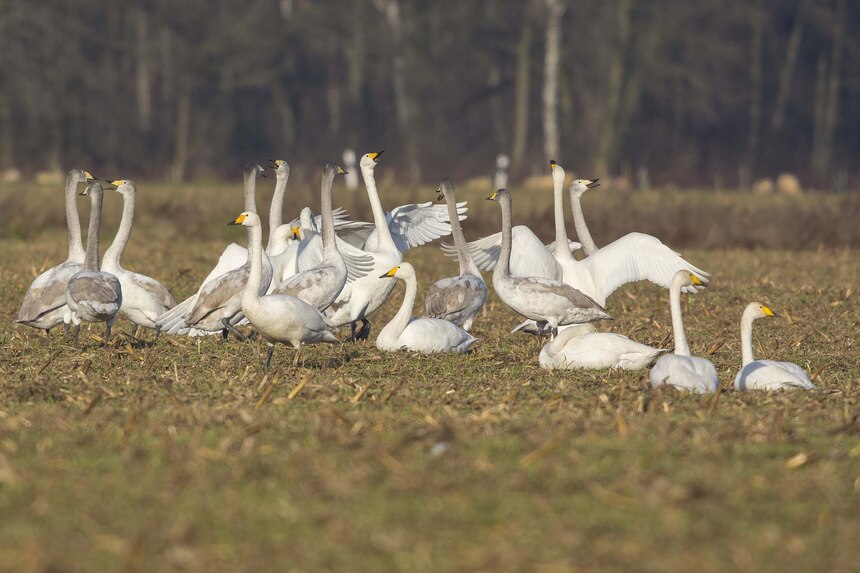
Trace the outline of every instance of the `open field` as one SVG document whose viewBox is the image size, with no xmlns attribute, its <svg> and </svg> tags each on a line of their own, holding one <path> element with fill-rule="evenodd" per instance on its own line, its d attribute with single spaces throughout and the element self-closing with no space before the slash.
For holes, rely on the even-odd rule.
<svg viewBox="0 0 860 573">
<path fill-rule="evenodd" d="M 710 290 L 684 300 L 693 353 L 711 357 L 727 389 L 740 365 L 738 319 L 749 300 L 765 301 L 786 318 L 757 322 L 754 339 L 759 356 L 796 362 L 810 371 L 817 389 L 805 393 L 689 395 L 647 388 L 647 372 L 547 372 L 539 369 L 532 338 L 507 334 L 519 319 L 493 296 L 474 329 L 480 340 L 469 357 L 386 355 L 367 344 L 307 348 L 303 369 L 290 368 L 291 352 L 279 346 L 268 374 L 262 368 L 264 344 L 164 337 L 152 346 L 132 345 L 120 334 L 108 348 L 99 347 L 99 329 L 85 331 L 78 351 L 57 332 L 49 337 L 11 323 L 21 297 L 36 272 L 65 258 L 61 192 L 34 190 L 28 194 L 0 190 L 4 214 L 0 299 L 0 570 L 28 572 L 141 571 L 582 571 L 605 570 L 672 571 L 851 571 L 860 563 L 860 324 L 860 256 L 855 248 L 794 249 L 792 199 L 688 194 L 637 199 L 623 225 L 657 233 L 646 219 L 639 226 L 632 214 L 675 204 L 678 224 L 690 232 L 685 257 L 714 274 Z M 242 208 L 236 184 L 218 187 L 225 199 L 189 206 L 189 190 L 164 188 L 139 195 L 140 218 L 124 261 L 126 267 L 160 278 L 179 300 L 193 291 L 227 240 L 244 242 L 244 232 L 223 225 Z M 652 345 L 671 345 L 668 294 L 651 284 L 625 286 L 608 301 L 612 329 Z M 857 245 L 856 198 L 802 197 L 807 222 L 831 219 L 825 244 Z M 769 250 L 718 249 L 695 232 L 729 201 L 731 211 L 752 221 L 768 211 L 779 224 L 739 228 L 718 220 L 739 244 L 783 247 Z M 407 252 L 423 287 L 456 269 L 435 247 Z M 474 217 L 464 226 L 468 238 L 490 230 L 498 215 L 496 206 L 473 201 Z M 120 200 L 107 195 L 105 247 L 117 223 Z M 543 215 L 545 197 L 536 194 L 530 212 L 514 203 L 516 222 Z M 395 311 L 404 289 L 401 285 L 375 321 L 374 334 Z M 609 214 L 594 216 L 594 236 L 603 242 L 618 232 L 600 226 Z M 400 197 L 433 199 L 427 188 Z M 287 205 L 310 202 L 309 188 Z M 345 203 L 362 205 L 363 193 Z M 482 197 L 480 189 L 461 198 Z"/>
</svg>

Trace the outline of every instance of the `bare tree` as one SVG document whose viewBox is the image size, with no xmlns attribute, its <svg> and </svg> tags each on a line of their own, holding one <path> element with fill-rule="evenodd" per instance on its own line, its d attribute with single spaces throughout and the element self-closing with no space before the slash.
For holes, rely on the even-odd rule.
<svg viewBox="0 0 860 573">
<path fill-rule="evenodd" d="M 546 25 L 544 72 L 543 105 L 544 149 L 545 158 L 555 158 L 560 157 L 560 139 L 558 121 L 558 87 L 561 33 L 561 19 L 566 9 L 566 0 L 545 0 L 547 12 Z"/>
</svg>

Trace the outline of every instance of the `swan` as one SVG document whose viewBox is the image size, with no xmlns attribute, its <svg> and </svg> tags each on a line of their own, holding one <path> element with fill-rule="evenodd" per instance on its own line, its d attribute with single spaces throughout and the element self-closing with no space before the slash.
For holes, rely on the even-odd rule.
<svg viewBox="0 0 860 573">
<path fill-rule="evenodd" d="M 697 393 L 715 393 L 719 388 L 719 379 L 712 362 L 704 358 L 690 355 L 690 350 L 684 327 L 680 300 L 681 292 L 684 287 L 704 285 L 697 275 L 692 272 L 681 270 L 675 273 L 670 286 L 670 305 L 675 346 L 674 353 L 661 356 L 650 371 L 650 382 L 653 387 L 667 385 Z"/>
<path fill-rule="evenodd" d="M 401 263 L 403 259 L 401 251 L 395 243 L 379 199 L 374 176 L 374 169 L 380 158 L 382 151 L 365 154 L 361 157 L 360 166 L 374 218 L 375 229 L 374 236 L 375 248 L 367 248 L 363 250 L 373 258 L 372 272 L 346 285 L 328 311 L 331 322 L 339 327 L 349 324 L 351 328 L 351 340 L 369 338 L 371 325 L 367 317 L 377 310 L 389 297 L 395 283 L 379 277 L 379 273 L 385 272 Z M 356 323 L 359 319 L 363 322 L 360 331 L 356 335 Z"/>
<path fill-rule="evenodd" d="M 558 332 L 558 327 L 573 324 L 580 324 L 596 320 L 611 318 L 600 304 L 578 290 L 560 281 L 539 277 L 521 277 L 511 276 L 509 269 L 512 245 L 511 218 L 511 197 L 507 190 L 501 189 L 487 198 L 500 204 L 502 215 L 502 240 L 499 260 L 493 272 L 493 285 L 498 295 L 504 303 L 523 316 L 536 321 L 541 333 L 548 325 L 554 337 Z"/>
<path fill-rule="evenodd" d="M 82 194 L 90 196 L 91 205 L 86 254 L 83 269 L 72 276 L 68 282 L 66 289 L 67 310 L 63 320 L 74 325 L 74 342 L 77 347 L 81 321 L 90 322 L 105 322 L 105 345 L 109 340 L 112 326 L 116 319 L 123 300 L 123 295 L 120 281 L 115 275 L 99 270 L 99 229 L 103 197 L 103 192 L 100 182 L 93 180 Z"/>
<path fill-rule="evenodd" d="M 156 329 L 156 337 L 158 334 L 158 326 L 155 321 L 162 314 L 174 306 L 176 302 L 162 283 L 150 277 L 124 269 L 121 265 L 120 259 L 129 240 L 133 224 L 137 191 L 135 183 L 130 180 L 116 180 L 109 183 L 123 198 L 123 210 L 120 225 L 114 240 L 103 256 L 101 269 L 117 277 L 122 287 L 123 298 L 120 314 L 132 322 L 131 336 L 135 337 L 139 326 Z"/>
<path fill-rule="evenodd" d="M 275 343 L 291 344 L 296 350 L 293 366 L 297 366 L 302 345 L 324 342 L 331 343 L 339 343 L 333 332 L 334 326 L 329 322 L 313 307 L 308 304 L 288 295 L 263 295 L 266 289 L 264 284 L 263 269 L 262 227 L 259 216 L 253 212 L 244 212 L 228 224 L 250 227 L 249 248 L 250 268 L 248 277 L 243 286 L 240 294 L 241 310 L 250 323 L 269 343 L 264 367 L 269 367 Z"/>
<path fill-rule="evenodd" d="M 460 275 L 441 279 L 431 286 L 425 298 L 425 310 L 428 317 L 447 320 L 469 331 L 475 317 L 485 303 L 487 296 L 487 287 L 478 269 L 466 248 L 465 241 L 458 216 L 453 184 L 449 179 L 444 179 L 437 190 L 439 200 L 445 199 L 448 210 L 452 237 L 457 250 Z"/>
<path fill-rule="evenodd" d="M 82 243 L 80 221 L 76 205 L 77 185 L 85 181 L 95 180 L 89 172 L 79 169 L 71 169 L 67 176 L 65 186 L 65 202 L 68 242 L 68 255 L 66 261 L 42 273 L 32 282 L 23 299 L 16 318 L 17 323 L 47 331 L 62 323 L 67 310 L 66 301 L 66 289 L 69 279 L 84 267 L 85 253 Z"/>
<path fill-rule="evenodd" d="M 323 172 L 321 189 L 322 247 L 322 256 L 318 265 L 297 274 L 288 280 L 280 283 L 273 288 L 271 293 L 289 295 L 299 299 L 322 311 L 332 304 L 347 282 L 347 267 L 337 245 L 332 214 L 332 187 L 336 175 L 346 173 L 341 167 L 331 164 L 326 164 Z"/>
<path fill-rule="evenodd" d="M 377 338 L 376 345 L 380 350 L 387 351 L 409 350 L 426 354 L 442 352 L 466 353 L 477 339 L 450 321 L 434 318 L 411 318 L 417 290 L 417 282 L 414 269 L 411 264 L 403 262 L 382 275 L 380 279 L 396 277 L 404 281 L 406 285 L 406 291 L 400 308 L 393 319 L 383 327 Z"/>
<path fill-rule="evenodd" d="M 653 362 L 666 349 L 658 349 L 636 342 L 625 336 L 616 333 L 596 332 L 583 333 L 574 326 L 560 329 L 558 336 L 541 348 L 539 359 L 540 366 L 545 369 L 589 369 L 594 370 L 610 368 L 633 370 L 644 368 Z"/>
<path fill-rule="evenodd" d="M 753 322 L 760 318 L 777 316 L 770 308 L 758 302 L 751 302 L 744 310 L 741 321 L 742 360 L 743 364 L 734 381 L 734 389 L 739 390 L 765 390 L 788 389 L 812 389 L 814 386 L 805 372 L 797 364 L 767 360 L 755 360 L 753 356 L 752 335 Z"/>
<path fill-rule="evenodd" d="M 528 264 L 534 271 L 534 276 L 561 280 L 592 298 L 601 305 L 605 305 L 607 298 L 618 288 L 627 283 L 647 280 L 668 289 L 675 272 L 682 270 L 695 273 L 702 284 L 707 284 L 710 274 L 692 265 L 653 236 L 640 233 L 630 233 L 602 248 L 595 250 L 584 260 L 576 260 L 564 245 L 570 245 L 564 228 L 563 197 L 564 169 L 554 161 L 550 161 L 554 187 L 554 211 L 556 238 L 552 255 L 535 237 L 526 243 L 521 243 L 515 234 L 511 262 L 511 274 L 518 275 L 517 269 Z M 481 270 L 491 270 L 498 259 L 500 238 L 494 235 L 468 244 L 470 252 Z M 578 199 L 588 189 L 598 186 L 598 180 L 578 179 L 572 182 L 569 192 L 576 201 L 574 208 L 577 232 L 584 245 L 590 239 Z M 696 292 L 699 286 L 684 287 L 684 292 Z M 452 256 L 450 250 L 445 253 Z"/>
<path fill-rule="evenodd" d="M 156 321 L 162 331 L 171 334 L 205 335 L 220 332 L 226 338 L 228 332 L 233 332 L 237 337 L 244 338 L 235 328 L 235 324 L 242 321 L 239 294 L 247 279 L 250 267 L 247 249 L 233 243 L 225 248 L 216 266 L 204 280 L 196 293 L 159 317 Z M 262 167 L 258 165 L 247 165 L 244 170 L 244 197 L 245 211 L 256 212 L 256 176 L 264 176 Z M 272 276 L 272 266 L 268 256 L 263 255 L 263 280 L 267 288 Z"/>
</svg>

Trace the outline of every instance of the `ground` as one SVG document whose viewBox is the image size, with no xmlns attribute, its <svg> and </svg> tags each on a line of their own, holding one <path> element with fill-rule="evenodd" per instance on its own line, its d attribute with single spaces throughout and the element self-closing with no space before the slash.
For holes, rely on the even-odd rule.
<svg viewBox="0 0 860 573">
<path fill-rule="evenodd" d="M 57 331 L 48 336 L 12 323 L 20 298 L 37 271 L 64 259 L 65 231 L 51 223 L 43 231 L 0 239 L 0 524 L 0 570 L 28 572 L 139 571 L 570 571 L 623 570 L 654 571 L 850 571 L 860 561 L 860 361 L 858 349 L 860 258 L 852 249 L 781 250 L 683 249 L 690 261 L 714 274 L 711 288 L 683 302 L 693 352 L 714 361 L 725 390 L 714 396 L 693 396 L 647 386 L 647 372 L 549 372 L 539 369 L 533 338 L 507 334 L 519 319 L 492 296 L 473 330 L 479 340 L 470 356 L 420 356 L 380 353 L 371 343 L 308 348 L 302 368 L 291 368 L 292 352 L 279 346 L 269 373 L 261 366 L 266 347 L 262 343 L 164 337 L 151 346 L 130 343 L 122 320 L 109 347 L 100 346 L 100 329 L 85 330 L 77 350 Z M 179 300 L 193 291 L 228 240 L 245 241 L 242 231 L 218 229 L 218 237 L 198 238 L 162 232 L 178 214 L 166 209 L 143 214 L 123 266 L 160 278 Z M 758 356 L 800 363 L 817 386 L 810 392 L 740 394 L 729 389 L 740 363 L 739 317 L 750 300 L 766 302 L 784 317 L 756 322 L 754 341 Z M 638 284 L 620 289 L 607 303 L 615 321 L 603 326 L 652 345 L 671 346 L 668 293 L 652 285 Z M 454 273 L 456 267 L 431 246 L 408 252 L 424 292 L 431 281 Z M 402 299 L 402 285 L 374 323 L 375 334 Z M 234 213 L 225 208 L 211 223 L 222 226 Z"/>
</svg>

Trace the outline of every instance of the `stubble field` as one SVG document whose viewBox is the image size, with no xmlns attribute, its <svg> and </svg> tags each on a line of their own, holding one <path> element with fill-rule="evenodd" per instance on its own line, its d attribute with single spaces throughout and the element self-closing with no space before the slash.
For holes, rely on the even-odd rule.
<svg viewBox="0 0 860 573">
<path fill-rule="evenodd" d="M 743 250 L 690 241 L 701 248 L 683 248 L 687 259 L 714 274 L 710 289 L 683 302 L 693 353 L 713 359 L 725 390 L 714 396 L 693 396 L 647 387 L 647 372 L 549 372 L 539 369 L 533 338 L 507 334 L 520 320 L 492 295 L 473 330 L 480 340 L 470 356 L 420 356 L 380 353 L 371 343 L 308 348 L 302 368 L 291 368 L 292 352 L 279 346 L 268 373 L 263 369 L 264 343 L 166 337 L 144 346 L 119 333 L 103 348 L 96 328 L 82 333 L 82 348 L 76 349 L 57 331 L 48 336 L 12 323 L 21 297 L 36 273 L 65 259 L 61 190 L 0 190 L 7 226 L 0 243 L 0 570 L 31 572 L 124 571 L 497 571 L 640 570 L 847 571 L 856 569 L 860 552 L 860 360 L 858 354 L 860 258 L 854 249 L 829 246 L 797 250 L 788 231 L 770 229 L 779 248 Z M 179 300 L 192 293 L 228 240 L 244 243 L 244 233 L 223 224 L 242 209 L 240 187 L 232 183 L 193 209 L 183 206 L 195 190 L 140 186 L 140 215 L 123 266 L 161 279 Z M 738 320 L 746 302 L 765 301 L 784 318 L 757 322 L 753 340 L 758 356 L 800 363 L 811 375 L 817 388 L 811 392 L 738 394 L 729 388 L 740 363 Z M 651 345 L 672 346 L 667 293 L 651 284 L 622 287 L 607 303 L 615 321 L 601 326 Z M 642 200 L 682 213 L 677 226 L 712 219 L 726 198 L 643 196 Z M 433 245 L 406 253 L 420 277 L 419 300 L 431 281 L 457 272 Z M 811 213 L 803 230 L 816 223 L 821 209 L 745 197 L 732 209 L 740 214 L 770 211 L 791 230 L 790 209 Z M 475 219 L 464 226 L 468 239 L 491 231 L 499 213 L 476 192 L 467 194 Z M 546 195 L 526 204 L 514 194 L 515 223 L 545 214 Z M 118 223 L 119 197 L 107 195 L 105 247 Z M 727 230 L 741 237 L 735 244 L 760 246 L 764 223 L 754 230 Z M 402 285 L 374 321 L 374 335 L 400 304 Z M 828 230 L 857 239 L 854 224 L 835 216 Z M 625 229 L 608 229 L 597 216 L 594 235 L 603 243 Z M 360 194 L 347 200 L 337 191 L 346 206 L 363 216 Z M 399 199 L 433 198 L 427 190 L 400 193 Z M 630 218 L 629 228 L 659 233 Z M 401 203 L 380 187 L 386 204 Z M 293 197 L 288 213 L 305 203 Z"/>
</svg>

